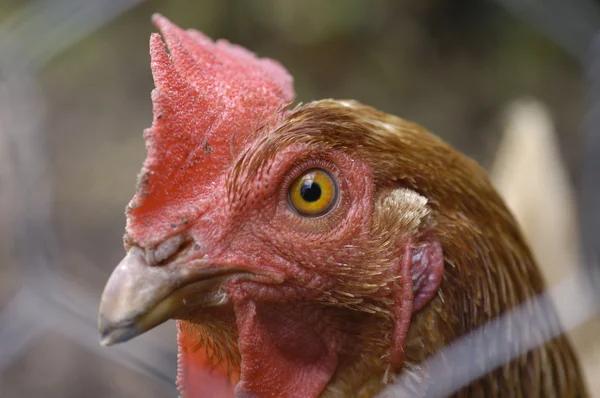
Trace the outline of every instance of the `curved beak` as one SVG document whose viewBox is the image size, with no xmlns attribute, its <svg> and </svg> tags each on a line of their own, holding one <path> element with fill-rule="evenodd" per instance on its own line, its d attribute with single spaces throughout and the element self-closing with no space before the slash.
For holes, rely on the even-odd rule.
<svg viewBox="0 0 600 398">
<path fill-rule="evenodd" d="M 248 275 L 247 271 L 231 267 L 210 268 L 198 266 L 191 267 L 175 263 L 158 266 L 148 265 L 142 250 L 134 245 L 113 272 L 108 281 L 101 298 L 99 313 L 99 329 L 102 345 L 110 345 L 126 341 L 147 331 L 169 319 L 201 307 L 209 307 L 225 304 L 228 298 L 222 287 L 223 283 L 235 275 L 243 274 Z"/>
</svg>

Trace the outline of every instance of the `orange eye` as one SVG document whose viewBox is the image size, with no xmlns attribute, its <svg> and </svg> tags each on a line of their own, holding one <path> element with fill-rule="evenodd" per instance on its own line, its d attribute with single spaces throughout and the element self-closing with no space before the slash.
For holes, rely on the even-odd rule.
<svg viewBox="0 0 600 398">
<path fill-rule="evenodd" d="M 314 168 L 305 172 L 292 183 L 289 189 L 288 198 L 291 205 L 296 211 L 302 215 L 309 216 L 319 216 L 324 214 L 331 210 L 336 201 L 337 195 L 337 186 L 332 176 L 326 170 Z"/>
</svg>

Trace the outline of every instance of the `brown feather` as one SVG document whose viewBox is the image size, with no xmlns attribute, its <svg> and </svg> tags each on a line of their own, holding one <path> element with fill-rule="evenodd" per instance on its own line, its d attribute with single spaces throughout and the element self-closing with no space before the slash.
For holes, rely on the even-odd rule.
<svg viewBox="0 0 600 398">
<path fill-rule="evenodd" d="M 418 224 L 426 219 L 428 226 L 442 243 L 445 259 L 444 280 L 437 296 L 424 308 L 414 315 L 407 339 L 403 372 L 413 372 L 424 359 L 464 334 L 543 291 L 545 286 L 534 260 L 515 221 L 480 166 L 416 124 L 381 112 L 353 101 L 323 100 L 298 107 L 290 112 L 275 130 L 267 130 L 235 164 L 229 186 L 234 201 L 241 180 L 252 179 L 262 172 L 261 168 L 289 143 L 304 143 L 347 152 L 368 162 L 375 173 L 375 191 L 378 195 L 399 187 L 418 193 L 427 200 L 427 213 L 416 217 Z M 456 396 L 580 397 L 586 395 L 577 363 L 569 342 L 563 337 L 558 337 L 481 378 L 459 392 Z M 371 356 L 365 355 L 361 364 L 337 373 L 323 396 L 342 396 L 346 395 L 371 396 L 389 379 L 385 357 L 385 344 L 380 340 Z M 352 294 L 342 291 L 332 295 L 332 300 L 352 308 L 369 313 L 379 313 L 382 325 L 389 321 L 385 313 L 385 300 L 378 304 L 367 297 L 376 296 L 365 282 L 365 275 L 377 274 L 379 264 L 365 264 L 365 268 L 357 271 L 357 284 L 348 289 Z M 530 306 L 532 317 L 551 323 L 558 322 L 551 304 L 542 301 L 541 308 Z M 518 324 L 502 332 L 516 337 L 512 341 L 517 345 L 516 333 L 531 333 L 527 324 Z M 385 222 L 413 222 L 409 219 L 389 221 L 386 206 L 378 211 L 387 214 Z M 451 377 L 452 368 L 461 364 L 448 364 L 448 374 L 435 377 Z M 360 283 L 363 283 L 363 301 L 350 301 L 360 295 Z M 487 347 L 487 351 L 511 349 L 511 347 Z M 486 352 L 475 352 L 473 360 L 486 356 Z M 387 286 L 388 280 L 379 278 L 379 286 Z M 386 242 L 381 241 L 376 247 L 384 251 Z M 382 339 L 380 335 L 369 337 L 367 332 L 362 338 Z M 396 214 L 415 214 L 395 211 Z"/>
</svg>

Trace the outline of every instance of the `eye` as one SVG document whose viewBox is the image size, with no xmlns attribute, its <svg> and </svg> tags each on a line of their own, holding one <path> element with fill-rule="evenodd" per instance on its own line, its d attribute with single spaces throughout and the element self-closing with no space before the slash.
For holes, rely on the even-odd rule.
<svg viewBox="0 0 600 398">
<path fill-rule="evenodd" d="M 314 168 L 305 172 L 296 179 L 290 186 L 288 193 L 288 200 L 292 207 L 299 213 L 306 216 L 317 216 L 324 215 L 333 208 L 337 198 L 337 185 L 331 174 L 322 169 Z"/>
</svg>

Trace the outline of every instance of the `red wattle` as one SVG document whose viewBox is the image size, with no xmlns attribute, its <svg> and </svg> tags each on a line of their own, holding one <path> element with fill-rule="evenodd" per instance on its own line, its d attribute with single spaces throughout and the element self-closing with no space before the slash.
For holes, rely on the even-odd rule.
<svg viewBox="0 0 600 398">
<path fill-rule="evenodd" d="M 178 391 L 182 398 L 230 398 L 234 396 L 234 388 L 239 380 L 239 373 L 236 369 L 228 373 L 226 364 L 222 363 L 216 366 L 211 365 L 209 358 L 209 353 L 206 346 L 199 346 L 198 341 L 198 337 L 182 326 L 186 322 L 178 320 L 178 364 L 177 387 Z"/>
</svg>

